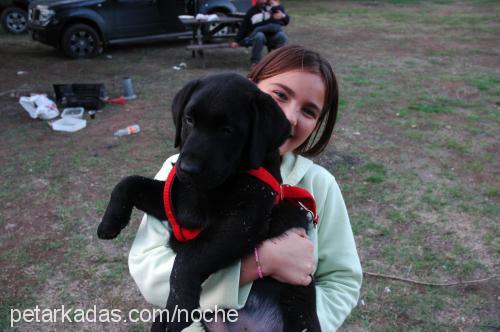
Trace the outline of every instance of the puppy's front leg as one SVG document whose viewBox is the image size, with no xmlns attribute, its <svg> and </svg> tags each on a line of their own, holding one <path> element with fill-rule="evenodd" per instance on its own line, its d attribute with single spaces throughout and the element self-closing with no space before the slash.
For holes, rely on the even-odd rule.
<svg viewBox="0 0 500 332">
<path fill-rule="evenodd" d="M 192 323 L 191 316 L 192 312 L 199 307 L 199 302 L 201 291 L 201 284 L 208 276 L 199 269 L 197 264 L 193 264 L 193 260 L 191 260 L 187 251 L 182 251 L 177 253 L 172 270 L 170 280 L 170 291 L 165 311 L 156 317 L 152 326 L 151 331 L 157 332 L 172 331 L 176 332 L 181 331 Z"/>
<path fill-rule="evenodd" d="M 163 191 L 165 182 L 134 175 L 135 176 L 129 176 L 121 180 L 115 187 L 112 192 L 111 197 L 97 232 L 99 238 L 104 239 L 111 239 L 116 237 L 122 229 L 126 227 L 129 222 L 131 215 L 134 206 L 147 213 L 152 215 L 161 220 L 166 220 L 163 204 Z"/>
<path fill-rule="evenodd" d="M 276 237 L 282 234 L 288 230 L 295 227 L 303 228 L 307 231 L 308 225 L 312 223 L 312 217 L 310 213 L 295 202 L 284 200 L 279 203 L 272 211 L 272 221 L 270 227 L 269 237 Z"/>
</svg>

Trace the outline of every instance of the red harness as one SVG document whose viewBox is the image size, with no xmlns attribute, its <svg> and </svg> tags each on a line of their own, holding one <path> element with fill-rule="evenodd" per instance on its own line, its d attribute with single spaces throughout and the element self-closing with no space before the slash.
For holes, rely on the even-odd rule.
<svg viewBox="0 0 500 332">
<path fill-rule="evenodd" d="M 286 200 L 284 199 L 295 201 L 312 214 L 314 223 L 316 225 L 318 221 L 318 216 L 316 212 L 316 204 L 314 198 L 307 190 L 294 186 L 281 184 L 266 170 L 262 166 L 260 168 L 248 171 L 249 174 L 257 178 L 271 187 L 276 194 L 275 204 L 276 206 L 280 200 Z M 176 167 L 174 165 L 167 178 L 164 188 L 164 193 L 163 198 L 166 215 L 171 226 L 175 238 L 180 242 L 185 242 L 196 238 L 203 228 L 190 229 L 181 227 L 178 222 L 173 212 L 173 209 L 171 197 L 171 190 L 176 172 Z"/>
</svg>

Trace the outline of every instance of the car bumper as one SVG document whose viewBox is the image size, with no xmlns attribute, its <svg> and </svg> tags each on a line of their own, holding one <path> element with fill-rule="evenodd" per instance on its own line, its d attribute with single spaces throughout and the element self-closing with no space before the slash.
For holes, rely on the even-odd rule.
<svg viewBox="0 0 500 332">
<path fill-rule="evenodd" d="M 57 26 L 52 26 L 44 27 L 36 26 L 29 24 L 29 31 L 32 39 L 40 42 L 54 47 L 59 48 L 60 44 L 60 40 L 59 35 L 60 28 Z"/>
</svg>

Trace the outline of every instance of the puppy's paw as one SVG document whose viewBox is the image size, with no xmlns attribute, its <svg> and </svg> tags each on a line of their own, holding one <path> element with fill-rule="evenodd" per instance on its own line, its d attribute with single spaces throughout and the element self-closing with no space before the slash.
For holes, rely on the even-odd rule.
<svg viewBox="0 0 500 332">
<path fill-rule="evenodd" d="M 121 231 L 127 224 L 127 222 L 122 222 L 123 217 L 119 216 L 112 212 L 111 204 L 107 209 L 97 230 L 97 234 L 100 239 L 112 239 L 118 236 Z"/>
<path fill-rule="evenodd" d="M 97 231 L 98 238 L 103 239 L 113 239 L 117 237 L 121 231 L 121 228 L 115 226 L 111 223 L 106 222 L 102 221 L 99 225 Z"/>
<path fill-rule="evenodd" d="M 100 239 L 112 239 L 118 236 L 122 229 L 126 227 L 129 222 L 131 215 L 132 209 L 133 207 L 123 203 L 124 200 L 120 199 L 112 198 L 109 203 L 107 207 L 101 222 L 98 227 L 97 234 Z"/>
</svg>

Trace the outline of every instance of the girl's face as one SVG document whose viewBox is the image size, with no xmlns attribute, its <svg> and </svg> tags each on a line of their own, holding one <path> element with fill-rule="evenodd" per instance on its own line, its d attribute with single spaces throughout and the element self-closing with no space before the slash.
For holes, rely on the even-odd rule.
<svg viewBox="0 0 500 332">
<path fill-rule="evenodd" d="M 284 112 L 292 127 L 291 134 L 289 138 L 285 141 L 279 149 L 281 155 L 294 150 L 298 147 L 309 137 L 316 127 L 320 115 L 324 105 L 325 93 L 325 86 L 321 78 L 318 74 L 299 70 L 295 70 L 282 73 L 277 75 L 260 81 L 257 85 L 260 90 L 272 96 Z"/>
</svg>

